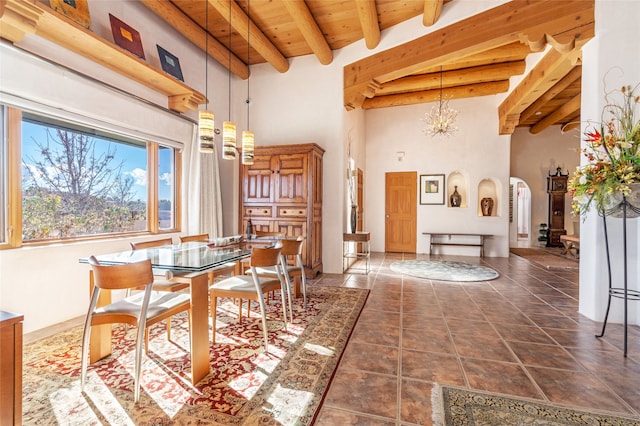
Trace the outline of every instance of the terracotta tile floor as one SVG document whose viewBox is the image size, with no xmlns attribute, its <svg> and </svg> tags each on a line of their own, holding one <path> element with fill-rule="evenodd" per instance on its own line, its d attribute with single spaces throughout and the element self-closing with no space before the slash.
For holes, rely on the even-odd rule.
<svg viewBox="0 0 640 426">
<path fill-rule="evenodd" d="M 371 274 L 322 275 L 314 284 L 364 288 L 370 289 L 370 296 L 352 335 L 317 419 L 316 425 L 432 425 L 431 391 L 435 383 L 452 385 L 542 401 L 570 407 L 640 417 L 640 327 L 629 327 L 628 358 L 624 358 L 622 352 L 622 326 L 609 323 L 605 338 L 595 339 L 602 325 L 578 314 L 578 270 L 545 269 L 513 254 L 508 258 L 488 258 L 438 257 L 444 259 L 484 264 L 500 271 L 500 278 L 489 282 L 459 283 L 431 281 L 393 273 L 388 267 L 391 262 L 403 259 L 403 255 L 373 253 Z M 428 260 L 426 255 L 411 256 Z"/>
</svg>

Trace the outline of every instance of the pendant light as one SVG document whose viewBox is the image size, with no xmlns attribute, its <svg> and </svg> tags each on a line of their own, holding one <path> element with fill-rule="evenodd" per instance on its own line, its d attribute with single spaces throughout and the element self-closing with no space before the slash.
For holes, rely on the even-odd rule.
<svg viewBox="0 0 640 426">
<path fill-rule="evenodd" d="M 209 36 L 208 29 L 208 22 L 209 18 L 208 13 L 208 0 L 206 0 L 205 16 L 205 94 L 206 100 L 205 109 L 199 111 L 199 118 L 198 122 L 199 134 L 199 140 L 200 152 L 205 153 L 214 153 L 214 142 L 215 128 L 214 113 L 208 109 L 209 102 L 208 95 L 208 40 Z"/>
<path fill-rule="evenodd" d="M 440 68 L 440 93 L 438 105 L 433 107 L 430 113 L 426 113 L 423 121 L 428 125 L 424 130 L 425 133 L 432 136 L 444 136 L 448 137 L 454 134 L 458 129 L 455 125 L 455 121 L 458 113 L 459 112 L 449 107 L 448 100 L 443 100 L 442 73 L 442 65 Z"/>
<path fill-rule="evenodd" d="M 229 39 L 228 48 L 229 53 L 228 74 L 228 100 L 229 98 L 228 108 L 229 120 L 224 122 L 223 123 L 223 159 L 230 160 L 235 160 L 237 155 L 236 146 L 236 138 L 237 132 L 235 123 L 231 121 L 231 36 L 232 28 L 231 21 L 232 17 L 231 10 L 231 1 L 229 7 L 229 26 L 228 41 Z"/>
<path fill-rule="evenodd" d="M 246 101 L 247 109 L 247 130 L 242 132 L 242 164 L 247 165 L 254 165 L 254 153 L 255 137 L 252 131 L 248 130 L 250 121 L 249 119 L 250 99 L 250 87 L 249 83 L 250 77 L 247 77 L 247 97 Z M 247 66 L 250 67 L 250 27 L 251 23 L 250 16 L 250 0 L 249 0 L 247 6 L 248 25 L 247 30 Z"/>
</svg>

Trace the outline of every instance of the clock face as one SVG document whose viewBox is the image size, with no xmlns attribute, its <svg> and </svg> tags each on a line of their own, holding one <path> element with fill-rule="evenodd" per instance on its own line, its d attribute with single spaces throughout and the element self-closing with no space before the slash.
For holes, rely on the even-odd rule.
<svg viewBox="0 0 640 426">
<path fill-rule="evenodd" d="M 565 183 L 566 182 L 557 180 L 553 182 L 553 190 L 564 190 L 565 188 Z"/>
</svg>

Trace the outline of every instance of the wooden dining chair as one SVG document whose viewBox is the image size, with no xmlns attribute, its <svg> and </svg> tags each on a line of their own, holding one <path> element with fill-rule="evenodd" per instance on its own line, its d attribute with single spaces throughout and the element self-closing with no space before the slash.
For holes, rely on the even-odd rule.
<svg viewBox="0 0 640 426">
<path fill-rule="evenodd" d="M 178 292 L 189 288 L 189 284 L 184 282 L 177 282 L 171 279 L 173 275 L 171 271 L 157 270 L 153 270 L 154 277 L 153 286 L 153 290 L 168 292 Z M 173 244 L 172 238 L 164 238 L 155 240 L 139 242 L 129 242 L 133 251 L 138 250 L 159 247 Z M 167 339 L 171 341 L 171 319 L 167 318 Z M 130 295 L 130 288 L 126 295 Z"/>
<path fill-rule="evenodd" d="M 190 242 L 209 242 L 209 234 L 204 233 L 206 234 L 189 235 L 185 236 L 179 236 L 180 241 L 181 243 Z"/>
<path fill-rule="evenodd" d="M 213 269 L 208 272 L 209 282 L 210 285 L 214 283 L 217 278 L 228 276 L 232 276 L 235 274 L 237 267 L 237 262 L 230 262 L 218 267 Z M 209 234 L 205 233 L 206 234 L 202 234 L 183 236 L 179 236 L 180 241 L 181 243 L 190 242 L 210 242 Z"/>
<path fill-rule="evenodd" d="M 138 327 L 135 350 L 134 387 L 134 401 L 139 402 L 140 384 L 140 378 L 143 344 L 148 348 L 148 328 L 155 324 L 176 314 L 185 311 L 189 312 L 189 318 L 191 308 L 190 295 L 183 293 L 160 292 L 153 290 L 154 277 L 150 260 L 120 265 L 101 265 L 93 255 L 89 260 L 94 280 L 94 286 L 87 314 L 85 319 L 82 342 L 81 377 L 81 389 L 84 390 L 88 365 L 88 356 L 91 331 L 91 327 L 105 324 L 122 323 Z M 118 290 L 131 289 L 144 287 L 144 291 L 136 293 L 119 301 L 100 307 L 96 307 L 102 290 Z"/>
<path fill-rule="evenodd" d="M 270 247 L 268 248 L 252 248 L 250 260 L 250 268 L 255 272 L 250 275 L 237 275 L 220 281 L 210 286 L 210 296 L 211 312 L 213 323 L 213 343 L 215 343 L 216 325 L 217 297 L 237 298 L 258 301 L 260 306 L 265 345 L 265 351 L 268 351 L 268 334 L 266 318 L 266 307 L 264 295 L 271 291 L 280 290 L 285 330 L 287 325 L 286 303 L 287 285 L 284 277 L 281 273 L 277 273 L 275 278 L 265 278 L 256 273 L 255 268 L 266 267 L 276 267 L 280 260 L 280 247 Z M 238 322 L 242 319 L 242 305 L 240 305 Z"/>
<path fill-rule="evenodd" d="M 288 288 L 291 292 L 293 282 L 294 284 L 299 278 L 302 284 L 303 305 L 306 309 L 307 296 L 306 291 L 306 278 L 304 266 L 302 260 L 302 246 L 304 242 L 303 238 L 296 239 L 283 239 L 278 242 L 281 248 L 280 270 L 287 282 Z M 276 268 L 256 268 L 255 271 L 261 276 L 269 278 L 273 278 L 277 276 Z M 288 294 L 289 298 L 289 302 L 290 316 L 292 316 L 291 299 L 291 294 Z M 253 273 L 250 269 L 247 274 Z M 290 258 L 294 264 L 289 263 Z"/>
</svg>

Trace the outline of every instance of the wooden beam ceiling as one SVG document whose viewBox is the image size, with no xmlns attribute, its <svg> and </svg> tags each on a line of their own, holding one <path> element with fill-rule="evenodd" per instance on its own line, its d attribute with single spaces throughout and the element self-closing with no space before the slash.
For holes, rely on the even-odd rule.
<svg viewBox="0 0 640 426">
<path fill-rule="evenodd" d="M 334 58 L 330 47 L 305 2 L 297 0 L 283 0 L 287 10 L 300 30 L 304 38 L 307 42 L 314 53 L 318 58 L 321 64 L 326 65 L 330 64 Z"/>
<path fill-rule="evenodd" d="M 347 110 L 360 107 L 366 98 L 373 94 L 371 88 L 391 80 L 415 73 L 423 69 L 450 62 L 461 56 L 468 56 L 518 41 L 525 41 L 538 49 L 541 45 L 541 40 L 552 43 L 557 47 L 570 46 L 572 50 L 579 44 L 592 37 L 594 6 L 592 1 L 571 0 L 530 2 L 523 0 L 515 0 L 453 24 L 448 27 L 363 59 L 344 67 L 344 105 Z"/>
<path fill-rule="evenodd" d="M 378 21 L 378 17 L 375 0 L 355 0 L 359 19 L 366 45 L 368 49 L 374 49 L 379 44 L 381 37 L 381 33 Z"/>
</svg>

